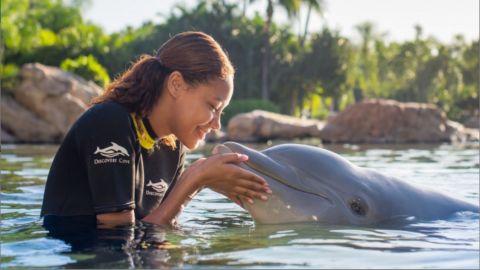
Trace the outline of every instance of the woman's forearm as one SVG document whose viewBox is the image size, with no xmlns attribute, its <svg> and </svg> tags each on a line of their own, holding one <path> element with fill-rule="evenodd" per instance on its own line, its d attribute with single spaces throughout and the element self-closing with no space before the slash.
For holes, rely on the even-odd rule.
<svg viewBox="0 0 480 270">
<path fill-rule="evenodd" d="M 168 196 L 160 205 L 160 206 L 148 215 L 142 219 L 143 221 L 156 224 L 164 225 L 166 224 L 171 225 L 175 225 L 176 221 L 176 218 L 181 212 L 186 205 L 193 197 L 199 190 L 199 186 L 195 184 L 195 179 L 186 179 L 186 177 L 181 177 Z"/>
</svg>

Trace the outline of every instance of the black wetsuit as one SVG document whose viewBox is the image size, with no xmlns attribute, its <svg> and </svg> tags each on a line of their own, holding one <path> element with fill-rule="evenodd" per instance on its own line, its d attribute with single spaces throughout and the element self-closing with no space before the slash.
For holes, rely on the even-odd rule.
<svg viewBox="0 0 480 270">
<path fill-rule="evenodd" d="M 143 218 L 159 205 L 168 194 L 183 169 L 186 148 L 177 141 L 177 148 L 173 150 L 163 144 L 148 151 L 140 146 L 134 123 L 131 116 L 125 107 L 114 102 L 106 102 L 92 107 L 81 116 L 68 132 L 53 161 L 47 180 L 41 214 L 44 218 L 44 226 L 49 229 L 62 227 L 66 223 L 81 223 L 87 226 L 95 226 L 96 214 L 116 212 L 133 209 L 137 219 Z M 153 131 L 147 119 L 142 119 L 146 129 L 151 137 L 155 138 Z"/>
</svg>

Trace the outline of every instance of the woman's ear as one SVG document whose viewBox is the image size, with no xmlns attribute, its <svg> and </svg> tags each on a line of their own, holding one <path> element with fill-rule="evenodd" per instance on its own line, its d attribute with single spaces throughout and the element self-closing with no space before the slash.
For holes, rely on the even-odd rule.
<svg viewBox="0 0 480 270">
<path fill-rule="evenodd" d="M 187 88 L 187 84 L 184 79 L 182 75 L 179 71 L 173 71 L 169 76 L 167 82 L 167 90 L 170 95 L 174 98 L 178 98 Z"/>
</svg>

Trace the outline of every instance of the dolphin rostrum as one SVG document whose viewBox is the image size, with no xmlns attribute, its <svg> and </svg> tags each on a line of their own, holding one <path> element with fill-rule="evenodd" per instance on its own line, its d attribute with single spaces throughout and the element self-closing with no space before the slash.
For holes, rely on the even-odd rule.
<svg viewBox="0 0 480 270">
<path fill-rule="evenodd" d="M 371 169 L 361 168 L 351 163 L 339 155 L 327 150 L 312 146 L 296 144 L 284 144 L 275 146 L 260 152 L 234 142 L 226 142 L 215 147 L 213 153 L 225 153 L 234 152 L 249 155 L 249 160 L 239 165 L 243 168 L 263 177 L 268 183 L 273 193 L 267 201 L 254 200 L 254 204 L 243 202 L 243 206 L 251 215 L 256 222 L 262 224 L 272 224 L 302 222 L 318 222 L 330 224 L 355 225 L 370 225 L 397 220 L 425 220 L 444 219 L 456 212 L 463 211 L 479 212 L 478 206 L 449 196 L 436 191 L 428 190 L 414 186 L 401 180 L 381 174 Z"/>
</svg>

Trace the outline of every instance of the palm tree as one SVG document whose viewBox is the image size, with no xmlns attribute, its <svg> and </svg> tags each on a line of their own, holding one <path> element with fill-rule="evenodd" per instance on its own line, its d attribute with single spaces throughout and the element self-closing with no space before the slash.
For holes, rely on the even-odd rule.
<svg viewBox="0 0 480 270">
<path fill-rule="evenodd" d="M 380 89 L 379 87 L 378 58 L 378 54 L 373 50 L 376 50 L 375 46 L 384 39 L 387 35 L 387 33 L 378 32 L 376 27 L 374 23 L 368 22 L 361 23 L 355 26 L 356 29 L 361 36 L 362 42 L 359 57 L 359 71 L 362 76 L 365 80 L 364 89 L 368 93 L 379 94 Z"/>
<path fill-rule="evenodd" d="M 243 3 L 242 12 L 244 18 L 246 16 L 246 12 L 248 4 L 250 0 L 243 0 Z"/>
<path fill-rule="evenodd" d="M 262 100 L 269 100 L 268 74 L 269 68 L 270 46 L 270 33 L 272 21 L 274 10 L 274 5 L 279 5 L 285 9 L 289 18 L 297 16 L 300 9 L 300 5 L 302 0 L 278 0 L 274 2 L 273 0 L 268 0 L 267 4 L 266 17 L 264 28 L 264 45 L 263 49 L 262 70 Z"/>
<path fill-rule="evenodd" d="M 92 0 L 71 0 L 69 1 L 71 5 L 78 8 L 83 12 L 87 11 L 87 10 L 91 9 L 92 5 L 93 5 Z"/>
<path fill-rule="evenodd" d="M 367 22 L 362 23 L 355 26 L 356 29 L 359 33 L 362 38 L 362 52 L 366 54 L 369 50 L 371 46 L 374 39 L 375 33 L 374 35 L 375 29 L 375 25 L 372 23 L 367 21 Z"/>
<path fill-rule="evenodd" d="M 264 25 L 264 44 L 263 48 L 262 71 L 262 100 L 269 100 L 269 92 L 268 79 L 270 55 L 270 34 L 273 15 L 275 6 L 280 6 L 285 9 L 289 18 L 292 19 L 299 16 L 300 7 L 303 2 L 307 3 L 309 7 L 306 20 L 304 33 L 301 39 L 302 46 L 307 34 L 311 11 L 313 9 L 321 14 L 324 6 L 323 0 L 267 0 L 266 19 Z M 246 6 L 247 0 L 244 0 L 244 11 Z M 256 0 L 251 0 L 248 2 L 252 2 Z"/>
<path fill-rule="evenodd" d="M 316 11 L 321 16 L 323 17 L 323 15 L 325 8 L 325 2 L 322 0 L 302 0 L 307 3 L 308 7 L 307 15 L 305 23 L 304 31 L 303 35 L 300 39 L 300 43 L 302 47 L 303 47 L 308 31 L 308 27 L 310 22 L 310 18 L 312 10 Z"/>
</svg>

